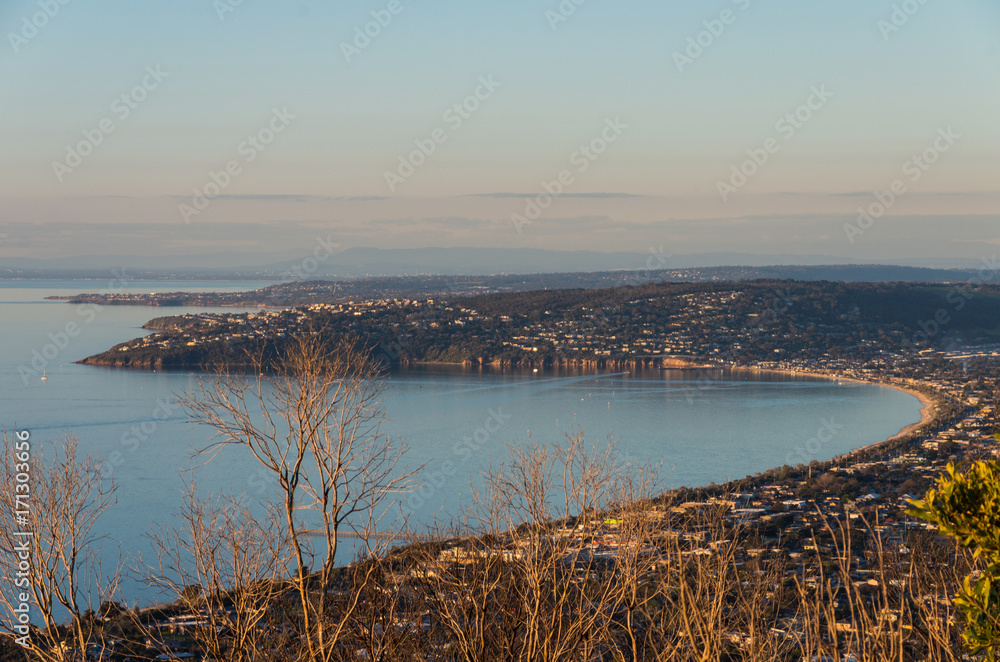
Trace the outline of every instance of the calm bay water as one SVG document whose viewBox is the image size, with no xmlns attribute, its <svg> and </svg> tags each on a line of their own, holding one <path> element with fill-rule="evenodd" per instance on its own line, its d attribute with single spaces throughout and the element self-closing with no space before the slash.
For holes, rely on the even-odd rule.
<svg viewBox="0 0 1000 662">
<path fill-rule="evenodd" d="M 408 466 L 427 465 L 418 479 L 422 486 L 403 507 L 419 520 L 429 521 L 436 513 L 453 513 L 485 464 L 500 457 L 506 445 L 528 440 L 559 441 L 575 428 L 598 440 L 614 435 L 624 456 L 662 464 L 663 488 L 718 482 L 804 459 L 823 459 L 887 438 L 919 418 L 920 403 L 911 395 L 878 386 L 757 373 L 717 373 L 710 381 L 681 370 L 599 374 L 466 371 L 430 366 L 391 374 L 387 396 L 388 432 L 409 442 Z M 103 522 L 113 545 L 127 554 L 144 549 L 143 533 L 179 510 L 183 472 L 196 466 L 191 451 L 207 444 L 209 431 L 192 426 L 174 404 L 176 395 L 196 386 L 201 376 L 186 372 L 146 372 L 79 366 L 75 361 L 147 332 L 139 327 L 152 317 L 207 309 L 106 306 L 95 312 L 75 305 L 44 300 L 44 296 L 100 291 L 108 282 L 0 281 L 0 427 L 31 431 L 35 444 L 75 434 L 83 450 L 110 464 L 119 486 L 119 507 Z M 267 495 L 271 489 L 252 459 L 228 450 L 195 472 L 200 489 Z M 133 283 L 121 290 L 138 292 L 243 290 L 265 285 L 256 283 Z M 808 442 L 825 426 L 837 432 L 815 452 L 806 451 Z M 80 329 L 74 337 L 62 336 L 71 322 Z M 38 369 L 44 369 L 48 379 L 42 382 Z"/>
</svg>

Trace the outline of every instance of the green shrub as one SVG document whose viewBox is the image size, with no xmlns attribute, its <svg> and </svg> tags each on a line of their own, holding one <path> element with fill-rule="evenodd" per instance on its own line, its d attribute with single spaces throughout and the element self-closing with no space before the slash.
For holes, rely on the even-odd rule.
<svg viewBox="0 0 1000 662">
<path fill-rule="evenodd" d="M 922 501 L 910 501 L 913 508 L 909 514 L 936 524 L 940 533 L 955 538 L 959 546 L 972 551 L 984 566 L 981 572 L 965 577 L 962 589 L 953 601 L 965 617 L 965 631 L 962 635 L 971 654 L 986 653 L 988 660 L 995 660 L 1000 646 L 1000 463 L 976 461 L 962 472 L 952 463 Z"/>
</svg>

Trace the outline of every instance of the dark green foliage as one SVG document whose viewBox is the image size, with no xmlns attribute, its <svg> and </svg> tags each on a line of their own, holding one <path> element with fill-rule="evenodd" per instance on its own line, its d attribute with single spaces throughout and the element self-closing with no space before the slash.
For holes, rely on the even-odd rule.
<svg viewBox="0 0 1000 662">
<path fill-rule="evenodd" d="M 961 548 L 971 550 L 984 566 L 978 575 L 965 577 L 963 588 L 954 601 L 966 618 L 965 640 L 972 654 L 986 653 L 990 660 L 996 659 L 996 654 L 1000 649 L 1000 463 L 979 461 L 973 463 L 963 472 L 950 463 L 947 468 L 947 473 L 938 479 L 936 489 L 930 489 L 923 500 L 910 502 L 913 507 L 910 514 L 936 524 L 942 534 L 955 538 Z"/>
</svg>

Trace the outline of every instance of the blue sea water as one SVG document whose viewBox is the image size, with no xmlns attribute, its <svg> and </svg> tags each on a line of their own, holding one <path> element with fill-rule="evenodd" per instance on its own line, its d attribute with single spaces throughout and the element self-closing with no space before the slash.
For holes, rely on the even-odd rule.
<svg viewBox="0 0 1000 662">
<path fill-rule="evenodd" d="M 507 446 L 533 440 L 558 442 L 577 429 L 594 439 L 616 438 L 623 458 L 660 464 L 663 488 L 725 481 L 786 463 L 823 459 L 888 438 L 919 418 L 920 402 L 909 394 L 881 386 L 761 373 L 719 371 L 709 378 L 687 371 L 664 371 L 583 373 L 471 371 L 435 366 L 394 372 L 388 379 L 386 433 L 408 444 L 405 465 L 424 468 L 416 479 L 420 487 L 400 505 L 419 522 L 456 513 L 490 461 L 500 461 Z M 177 396 L 195 387 L 202 376 L 188 372 L 151 372 L 83 366 L 73 362 L 145 333 L 141 325 L 153 317 L 207 309 L 104 306 L 97 310 L 44 298 L 106 289 L 141 292 L 189 290 L 210 291 L 253 289 L 267 283 L 180 282 L 0 281 L 0 428 L 29 431 L 35 444 L 75 434 L 82 450 L 105 463 L 118 486 L 119 505 L 101 523 L 108 535 L 107 548 L 127 556 L 145 549 L 144 535 L 152 524 L 167 522 L 179 510 L 185 474 L 194 468 L 199 488 L 268 497 L 272 490 L 253 459 L 230 448 L 204 467 L 192 452 L 209 444 L 209 431 L 190 424 L 176 403 Z M 836 433 L 817 450 L 813 440 L 824 427 Z"/>
</svg>

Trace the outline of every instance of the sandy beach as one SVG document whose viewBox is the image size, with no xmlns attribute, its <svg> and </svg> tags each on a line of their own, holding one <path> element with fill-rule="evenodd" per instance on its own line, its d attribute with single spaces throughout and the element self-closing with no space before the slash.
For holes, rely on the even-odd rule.
<svg viewBox="0 0 1000 662">
<path fill-rule="evenodd" d="M 922 405 L 920 421 L 903 427 L 897 434 L 886 441 L 892 441 L 908 434 L 919 427 L 924 425 L 932 419 L 936 410 L 935 403 L 926 395 L 919 391 L 905 387 L 888 384 L 881 384 L 910 394 L 918 398 Z"/>
</svg>

